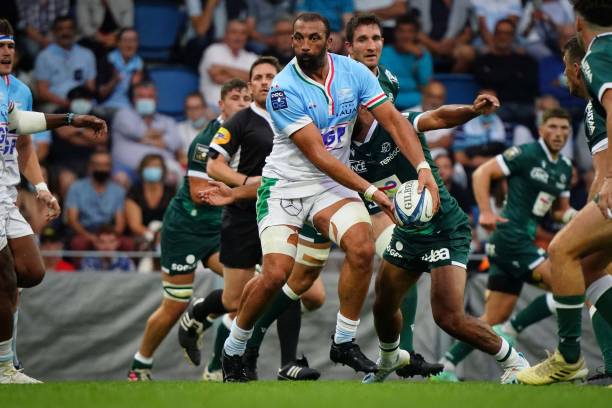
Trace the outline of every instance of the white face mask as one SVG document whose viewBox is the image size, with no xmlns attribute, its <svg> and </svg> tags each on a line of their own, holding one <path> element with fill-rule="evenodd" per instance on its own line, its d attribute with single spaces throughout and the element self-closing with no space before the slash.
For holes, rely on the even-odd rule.
<svg viewBox="0 0 612 408">
<path fill-rule="evenodd" d="M 156 110 L 156 100 L 152 98 L 143 98 L 136 100 L 135 107 L 137 112 L 142 116 L 149 116 L 154 114 Z"/>
<path fill-rule="evenodd" d="M 70 111 L 76 114 L 85 115 L 83 114 L 88 114 L 91 112 L 93 105 L 92 101 L 87 99 L 82 98 L 78 98 L 73 100 L 72 100 L 70 104 Z"/>
<path fill-rule="evenodd" d="M 198 129 L 203 128 L 206 124 L 206 118 L 202 117 L 192 121 L 190 121 L 192 126 L 194 129 Z"/>
</svg>

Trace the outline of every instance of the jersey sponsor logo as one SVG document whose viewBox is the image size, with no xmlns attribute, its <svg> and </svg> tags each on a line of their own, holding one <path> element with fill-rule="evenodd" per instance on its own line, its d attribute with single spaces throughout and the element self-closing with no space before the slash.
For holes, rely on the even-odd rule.
<svg viewBox="0 0 612 408">
<path fill-rule="evenodd" d="M 399 86 L 399 82 L 397 78 L 392 72 L 387 69 L 385 69 L 385 73 L 389 80 Z"/>
<path fill-rule="evenodd" d="M 338 148 L 342 146 L 343 142 L 343 137 L 346 133 L 347 128 L 349 123 L 344 122 L 337 125 L 322 132 L 322 136 L 323 142 L 327 150 L 333 150 Z"/>
<path fill-rule="evenodd" d="M 593 77 L 592 73 L 591 68 L 585 58 L 581 63 L 581 68 L 584 75 L 589 83 L 592 83 Z"/>
<path fill-rule="evenodd" d="M 215 143 L 219 145 L 227 144 L 231 139 L 231 134 L 226 128 L 222 127 L 217 131 L 217 132 L 213 140 L 213 143 Z"/>
<path fill-rule="evenodd" d="M 0 153 L 4 156 L 13 156 L 16 148 L 17 135 L 9 133 L 8 127 L 8 123 L 0 122 Z"/>
<path fill-rule="evenodd" d="M 592 136 L 594 135 L 596 130 L 594 114 L 593 108 L 592 101 L 589 101 L 585 109 L 585 121 L 587 129 L 589 135 Z"/>
<path fill-rule="evenodd" d="M 341 102 L 350 101 L 348 100 L 352 101 L 354 100 L 353 93 L 351 88 L 342 88 L 338 91 L 339 97 L 339 101 Z"/>
<path fill-rule="evenodd" d="M 193 264 L 191 265 L 185 265 L 174 263 L 172 263 L 171 268 L 172 271 L 182 272 L 183 271 L 187 271 L 191 269 L 193 269 Z"/>
<path fill-rule="evenodd" d="M 435 250 L 431 250 L 430 253 L 424 255 L 421 259 L 422 260 L 429 263 L 432 263 L 443 260 L 449 260 L 450 258 L 450 251 L 446 248 L 440 248 L 442 249 Z"/>
<path fill-rule="evenodd" d="M 350 101 L 341 103 L 340 108 L 337 113 L 336 116 L 342 116 L 353 115 L 357 110 L 357 104 L 356 104 L 354 99 L 350 100 Z"/>
<path fill-rule="evenodd" d="M 381 147 L 381 152 L 384 153 L 388 153 L 391 149 L 391 143 L 389 142 L 384 142 Z"/>
<path fill-rule="evenodd" d="M 538 195 L 534 204 L 532 208 L 532 213 L 539 217 L 543 217 L 550 209 L 555 199 L 555 197 L 548 193 L 541 191 Z"/>
<path fill-rule="evenodd" d="M 380 161 L 380 165 L 384 166 L 389 164 L 400 152 L 400 151 L 399 147 L 396 147 L 386 158 Z"/>
<path fill-rule="evenodd" d="M 399 188 L 401 184 L 400 179 L 395 175 L 391 176 L 375 182 L 372 184 L 375 186 L 381 191 L 386 194 L 389 198 L 393 198 L 395 194 Z"/>
<path fill-rule="evenodd" d="M 273 91 L 270 93 L 270 97 L 272 108 L 272 109 L 276 111 L 278 110 L 285 109 L 288 107 L 287 103 L 287 99 L 285 94 L 284 91 L 280 90 L 275 90 L 277 91 Z"/>
<path fill-rule="evenodd" d="M 350 164 L 352 171 L 359 174 L 359 173 L 363 173 L 367 171 L 366 161 L 362 160 L 350 160 Z"/>
<path fill-rule="evenodd" d="M 392 248 L 390 244 L 389 244 L 386 249 L 386 252 L 390 255 L 395 258 L 403 258 L 401 254 L 394 248 Z"/>
<path fill-rule="evenodd" d="M 297 216 L 302 212 L 303 208 L 302 200 L 300 199 L 281 199 L 281 207 L 285 212 L 291 216 Z"/>
<path fill-rule="evenodd" d="M 567 185 L 567 177 L 565 174 L 561 174 L 559 177 L 559 181 L 556 183 L 556 187 L 560 189 L 565 189 Z"/>
<path fill-rule="evenodd" d="M 548 184 L 549 176 L 549 174 L 543 169 L 539 167 L 533 167 L 530 173 L 530 177 L 535 180 L 539 181 L 543 183 Z"/>
<path fill-rule="evenodd" d="M 503 156 L 506 160 L 511 160 L 516 157 L 521 153 L 521 149 L 517 146 L 514 146 L 504 151 Z"/>
<path fill-rule="evenodd" d="M 209 146 L 203 144 L 197 143 L 195 147 L 193 157 L 193 161 L 201 163 L 205 163 L 208 154 L 209 148 Z"/>
</svg>

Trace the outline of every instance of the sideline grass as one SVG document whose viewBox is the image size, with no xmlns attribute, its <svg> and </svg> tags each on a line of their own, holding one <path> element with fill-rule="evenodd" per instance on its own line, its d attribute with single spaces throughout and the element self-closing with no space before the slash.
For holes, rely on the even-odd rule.
<svg viewBox="0 0 612 408">
<path fill-rule="evenodd" d="M 543 387 L 532 387 L 516 385 L 507 386 L 491 383 L 437 384 L 397 381 L 380 384 L 363 385 L 357 382 L 325 381 L 309 383 L 294 383 L 266 381 L 246 384 L 228 384 L 193 382 L 164 382 L 146 383 L 106 382 L 85 383 L 73 382 L 49 383 L 40 385 L 0 386 L 0 406 L 26 408 L 32 407 L 97 408 L 143 407 L 202 408 L 206 407 L 225 408 L 250 408 L 284 406 L 294 408 L 302 407 L 315 408 L 321 407 L 352 408 L 364 406 L 382 408 L 391 407 L 414 407 L 457 408 L 468 407 L 531 408 L 554 407 L 589 408 L 612 407 L 612 389 L 606 389 L 566 384 Z"/>
</svg>

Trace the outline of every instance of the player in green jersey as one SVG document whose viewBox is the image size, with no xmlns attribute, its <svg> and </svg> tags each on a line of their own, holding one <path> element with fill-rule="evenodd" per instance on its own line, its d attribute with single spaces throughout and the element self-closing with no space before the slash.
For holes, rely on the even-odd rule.
<svg viewBox="0 0 612 408">
<path fill-rule="evenodd" d="M 518 375 L 518 380 L 526 384 L 541 385 L 561 381 L 571 381 L 578 377 L 586 370 L 580 349 L 581 325 L 581 311 L 586 297 L 606 321 L 612 325 L 612 277 L 606 274 L 598 278 L 591 276 L 599 274 L 612 260 L 611 242 L 612 238 L 612 161 L 610 149 L 605 152 L 604 178 L 595 200 L 586 205 L 565 228 L 556 235 L 549 248 L 552 265 L 552 287 L 557 308 L 559 342 L 557 351 L 542 362 Z M 587 52 L 581 63 L 581 74 L 592 102 L 593 111 L 605 118 L 608 142 L 612 136 L 612 2 L 605 0 L 577 0 L 574 4 L 578 37 Z"/>
<path fill-rule="evenodd" d="M 219 260 L 219 234 L 221 223 L 221 209 L 207 205 L 197 196 L 197 192 L 206 187 L 209 179 L 206 173 L 206 166 L 209 145 L 221 124 L 235 113 L 249 105 L 250 99 L 246 83 L 240 80 L 230 80 L 222 87 L 220 103 L 221 115 L 210 123 L 191 143 L 188 154 L 188 166 L 183 184 L 165 212 L 161 234 L 161 256 L 163 299 L 161 305 L 149 318 L 139 350 L 135 355 L 128 376 L 129 381 L 151 380 L 150 372 L 153 364 L 153 353 L 188 306 L 193 290 L 194 273 L 199 261 L 218 274 L 222 274 L 222 266 Z"/>
<path fill-rule="evenodd" d="M 487 231 L 493 231 L 486 248 L 490 266 L 484 314 L 480 318 L 492 326 L 506 321 L 514 309 L 524 283 L 544 287 L 550 290 L 551 280 L 550 262 L 546 259 L 546 252 L 534 244 L 536 228 L 546 214 L 554 207 L 552 214 L 556 220 L 567 223 L 576 212 L 569 204 L 569 194 L 572 170 L 571 162 L 559 153 L 568 139 L 571 127 L 569 114 L 561 108 L 545 111 L 539 131 L 540 139 L 536 142 L 510 148 L 503 153 L 479 166 L 473 175 L 473 189 L 480 211 L 479 222 Z M 506 334 L 506 339 L 512 344 L 518 331 L 555 313 L 554 302 L 551 295 L 542 295 L 503 328 L 494 326 L 496 332 Z M 441 360 L 446 370 L 435 378 L 439 381 L 457 381 L 454 371 L 456 365 L 472 351 L 473 347 L 463 342 L 457 341 Z M 490 185 L 492 181 L 506 178 L 508 186 L 507 198 L 501 215 L 495 215 L 491 209 Z"/>
</svg>

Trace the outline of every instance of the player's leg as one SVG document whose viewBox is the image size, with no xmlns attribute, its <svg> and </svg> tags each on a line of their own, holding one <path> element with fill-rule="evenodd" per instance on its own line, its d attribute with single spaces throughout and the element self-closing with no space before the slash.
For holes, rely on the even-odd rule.
<svg viewBox="0 0 612 408">
<path fill-rule="evenodd" d="M 411 377 L 417 375 L 427 377 L 440 371 L 442 368 L 440 364 L 427 362 L 422 355 L 414 351 L 413 342 L 413 333 L 418 301 L 418 295 L 417 284 L 410 287 L 404 297 L 400 307 L 403 323 L 400 338 L 400 349 L 408 351 L 411 356 L 411 364 L 403 369 L 403 377 Z M 391 241 L 395 225 L 389 217 L 381 211 L 374 214 L 370 211 L 375 244 L 376 254 L 382 259 L 385 251 Z"/>
<path fill-rule="evenodd" d="M 521 382 L 534 385 L 540 385 L 560 381 L 571 381 L 583 379 L 588 373 L 580 351 L 581 321 L 582 308 L 585 300 L 585 283 L 580 260 L 598 251 L 609 251 L 609 243 L 612 236 L 612 222 L 604 218 L 595 203 L 591 202 L 580 211 L 569 224 L 556 235 L 549 248 L 549 252 L 552 265 L 552 287 L 557 308 L 557 313 L 559 342 L 557 351 L 541 363 L 519 374 L 518 378 Z M 608 322 L 612 322 L 612 286 L 605 283 L 594 295 L 596 307 Z"/>
<path fill-rule="evenodd" d="M 378 369 L 377 373 L 367 373 L 363 380 L 364 383 L 382 382 L 393 372 L 411 363 L 411 356 L 408 352 L 400 348 L 400 333 L 402 329 L 403 321 L 402 312 L 400 308 L 404 295 L 416 283 L 421 273 L 412 273 L 402 268 L 383 260 L 376 277 L 375 289 L 376 295 L 373 307 L 374 322 L 379 342 L 379 357 L 377 363 Z"/>
<path fill-rule="evenodd" d="M 39 381 L 29 377 L 15 369 L 13 362 L 12 340 L 14 328 L 14 312 L 16 311 L 17 297 L 17 280 L 15 272 L 15 266 L 11 252 L 6 240 L 6 235 L 0 238 L 2 250 L 0 250 L 0 384 L 21 383 L 38 383 Z"/>
<path fill-rule="evenodd" d="M 16 238 L 8 238 L 9 246 L 14 258 L 15 264 L 15 271 L 17 275 L 17 283 L 19 288 L 29 288 L 37 285 L 43 280 L 45 273 L 44 264 L 37 245 L 35 237 L 31 232 L 30 235 L 23 236 Z"/>
<path fill-rule="evenodd" d="M 128 381 L 146 381 L 151 379 L 150 372 L 153 365 L 153 357 L 154 353 L 174 325 L 178 320 L 189 304 L 193 289 L 194 273 L 192 272 L 186 274 L 172 275 L 162 272 L 163 298 L 161 304 L 148 319 L 142 340 L 138 351 L 135 355 L 128 376 Z"/>
<path fill-rule="evenodd" d="M 376 364 L 364 355 L 355 341 L 361 311 L 369 286 L 372 274 L 372 262 L 375 251 L 372 234 L 370 217 L 362 201 L 355 197 L 353 192 L 339 186 L 323 194 L 313 208 L 313 222 L 318 231 L 327 232 L 328 237 L 342 248 L 346 255 L 346 261 L 341 269 L 338 286 L 340 309 L 337 316 L 336 330 L 332 343 L 330 354 L 331 360 L 337 363 L 346 364 L 357 371 L 372 372 L 376 371 Z"/>
</svg>

